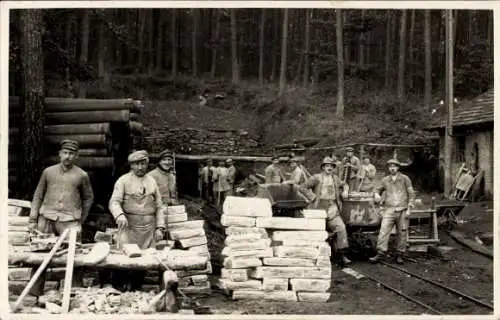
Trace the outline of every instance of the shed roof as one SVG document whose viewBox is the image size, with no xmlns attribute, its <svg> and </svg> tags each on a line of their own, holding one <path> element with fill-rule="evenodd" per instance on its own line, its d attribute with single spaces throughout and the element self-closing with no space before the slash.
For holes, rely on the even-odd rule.
<svg viewBox="0 0 500 320">
<path fill-rule="evenodd" d="M 473 99 L 460 104 L 453 110 L 453 126 L 465 126 L 475 124 L 494 122 L 494 90 L 491 89 Z M 432 122 L 426 129 L 436 129 L 446 127 L 446 121 L 445 117 L 441 117 Z"/>
</svg>

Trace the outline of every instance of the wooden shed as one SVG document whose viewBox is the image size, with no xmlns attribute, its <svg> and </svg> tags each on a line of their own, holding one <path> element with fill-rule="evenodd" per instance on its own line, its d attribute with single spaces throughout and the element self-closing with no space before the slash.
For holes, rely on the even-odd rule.
<svg viewBox="0 0 500 320">
<path fill-rule="evenodd" d="M 493 193 L 494 141 L 494 90 L 491 89 L 473 99 L 456 104 L 453 113 L 453 143 L 452 158 L 453 172 L 457 172 L 463 164 L 470 170 L 478 175 L 477 180 L 473 189 L 477 196 L 485 196 L 490 199 Z M 441 172 L 444 172 L 444 145 L 446 120 L 444 116 L 440 115 L 435 118 L 427 128 L 429 130 L 438 131 L 440 137 L 439 148 L 440 159 L 439 163 Z"/>
</svg>

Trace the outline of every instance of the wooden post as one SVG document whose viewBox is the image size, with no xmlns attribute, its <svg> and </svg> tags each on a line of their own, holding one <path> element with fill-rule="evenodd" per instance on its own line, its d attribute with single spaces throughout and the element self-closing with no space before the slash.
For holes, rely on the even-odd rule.
<svg viewBox="0 0 500 320">
<path fill-rule="evenodd" d="M 69 245 L 67 262 L 66 266 L 64 283 L 62 303 L 62 313 L 68 313 L 69 311 L 70 303 L 71 289 L 73 277 L 73 269 L 74 265 L 76 244 L 77 236 L 78 229 L 74 228 L 69 231 Z"/>
<path fill-rule="evenodd" d="M 444 192 L 446 195 L 450 194 L 452 182 L 452 160 L 453 138 L 452 122 L 453 120 L 453 10 L 446 10 L 445 15 L 446 45 L 446 72 L 445 76 L 446 82 L 446 97 L 445 97 L 447 109 L 447 119 L 445 131 L 444 148 L 444 160 L 445 164 L 444 179 Z"/>
</svg>

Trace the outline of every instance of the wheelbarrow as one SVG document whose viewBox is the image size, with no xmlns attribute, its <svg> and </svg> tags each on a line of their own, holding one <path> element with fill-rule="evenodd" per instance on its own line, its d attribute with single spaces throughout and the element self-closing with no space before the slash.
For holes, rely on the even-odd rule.
<svg viewBox="0 0 500 320">
<path fill-rule="evenodd" d="M 311 201 L 311 194 L 294 184 L 259 184 L 256 197 L 269 199 L 273 210 L 273 216 L 302 217 L 301 212 L 304 208 L 306 208 Z"/>
</svg>

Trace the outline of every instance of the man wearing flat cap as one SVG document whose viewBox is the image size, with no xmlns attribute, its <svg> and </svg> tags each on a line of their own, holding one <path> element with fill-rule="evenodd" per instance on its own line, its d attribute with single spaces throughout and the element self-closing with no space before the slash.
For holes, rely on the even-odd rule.
<svg viewBox="0 0 500 320">
<path fill-rule="evenodd" d="M 349 186 L 349 190 L 356 191 L 357 189 L 357 182 L 358 172 L 360 168 L 361 164 L 360 159 L 354 155 L 354 147 L 346 147 L 346 155 L 342 161 L 342 175 L 341 179 L 346 182 Z"/>
<path fill-rule="evenodd" d="M 200 169 L 199 174 L 199 178 L 201 181 L 201 191 L 203 199 L 209 203 L 213 202 L 214 193 L 213 188 L 213 175 L 215 171 L 215 167 L 213 165 L 213 160 L 209 158 L 205 160 L 205 166 Z"/>
<path fill-rule="evenodd" d="M 148 173 L 156 182 L 159 188 L 162 199 L 163 204 L 170 206 L 174 205 L 178 205 L 178 200 L 176 182 L 176 176 L 174 172 L 173 163 L 173 154 L 170 150 L 166 150 L 161 152 L 159 162 L 156 168 Z"/>
<path fill-rule="evenodd" d="M 336 236 L 332 247 L 332 257 L 338 258 L 337 262 L 342 267 L 352 262 L 346 257 L 345 253 L 348 248 L 348 237 L 345 225 L 340 214 L 342 207 L 342 199 L 348 196 L 348 187 L 345 183 L 341 182 L 337 175 L 333 174 L 336 164 L 330 157 L 325 157 L 321 165 L 322 172 L 312 176 L 304 183 L 303 187 L 314 190 L 315 197 L 313 201 L 309 206 L 313 209 L 324 209 L 327 213 L 326 227 L 328 231 Z"/>
<path fill-rule="evenodd" d="M 278 165 L 279 163 L 279 156 L 275 155 L 274 154 L 271 158 L 271 164 L 265 168 L 265 183 L 268 184 L 274 184 L 283 182 L 281 170 Z"/>
<path fill-rule="evenodd" d="M 128 159 L 131 169 L 129 173 L 123 175 L 116 181 L 112 195 L 109 204 L 109 208 L 118 226 L 118 242 L 119 246 L 127 243 L 136 244 L 142 249 L 146 249 L 154 246 L 155 242 L 164 238 L 166 228 L 164 214 L 164 208 L 160 191 L 157 184 L 153 178 L 146 174 L 149 162 L 148 152 L 141 150 L 130 154 Z M 120 278 L 126 278 L 130 280 L 130 290 L 138 290 L 142 285 L 145 274 L 145 272 L 134 272 L 128 277 L 120 272 L 114 272 L 114 278 L 120 282 Z"/>
<path fill-rule="evenodd" d="M 30 233 L 34 233 L 36 229 L 40 232 L 54 234 L 58 236 L 64 232 L 64 230 L 71 228 L 76 228 L 81 236 L 81 227 L 88 215 L 94 198 L 93 192 L 88 174 L 83 170 L 74 164 L 78 156 L 79 145 L 77 141 L 69 140 L 62 141 L 59 153 L 60 163 L 49 167 L 43 171 L 33 197 L 28 226 Z M 42 295 L 45 282 L 45 271 L 40 276 L 31 290 L 31 294 L 36 297 Z M 81 280 L 81 270 L 76 267 L 74 281 L 77 285 Z M 33 275 L 36 270 L 31 270 Z"/>
<path fill-rule="evenodd" d="M 228 181 L 230 188 L 227 193 L 227 195 L 233 195 L 234 193 L 234 186 L 236 174 L 236 169 L 232 160 L 230 158 L 226 160 L 226 166 L 228 170 Z"/>
<path fill-rule="evenodd" d="M 225 167 L 225 163 L 223 160 L 219 160 L 218 165 L 215 170 L 213 176 L 214 189 L 215 197 L 217 205 L 222 205 L 224 202 L 229 190 L 230 190 L 230 186 L 228 177 L 229 171 L 228 173 L 228 168 Z"/>
<path fill-rule="evenodd" d="M 387 162 L 389 175 L 383 178 L 380 185 L 374 194 L 375 201 L 383 204 L 385 208 L 382 212 L 382 220 L 377 242 L 377 255 L 369 259 L 372 262 L 377 262 L 385 257 L 388 250 L 389 237 L 393 227 L 396 226 L 397 236 L 396 263 L 403 264 L 403 256 L 406 250 L 407 238 L 407 217 L 409 213 L 409 208 L 413 207 L 415 193 L 411 181 L 409 177 L 399 172 L 401 164 L 397 159 L 391 159 Z M 384 192 L 385 195 L 383 200 L 380 195 Z"/>
</svg>

